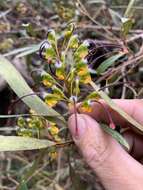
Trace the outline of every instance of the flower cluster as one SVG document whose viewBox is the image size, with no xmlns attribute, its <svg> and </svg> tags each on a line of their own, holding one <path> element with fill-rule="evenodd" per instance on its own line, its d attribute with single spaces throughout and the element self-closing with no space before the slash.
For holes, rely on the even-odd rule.
<svg viewBox="0 0 143 190">
<path fill-rule="evenodd" d="M 62 104 L 66 111 L 71 107 L 75 107 L 73 108 L 76 109 L 75 103 L 82 102 L 79 107 L 79 111 L 86 112 L 92 112 L 92 102 L 97 101 L 100 97 L 97 91 L 91 91 L 91 86 L 92 80 L 90 71 L 87 59 L 89 52 L 89 47 L 90 45 L 88 40 L 86 40 L 81 43 L 78 37 L 78 35 L 74 34 L 74 25 L 70 24 L 64 32 L 60 36 L 56 34 L 54 30 L 49 30 L 48 33 L 47 40 L 43 42 L 40 48 L 40 55 L 45 61 L 46 65 L 40 74 L 40 82 L 44 90 L 43 94 L 43 98 L 45 102 L 49 107 L 57 107 Z M 32 116 L 27 119 L 19 118 L 18 123 L 20 128 L 18 134 L 24 136 L 35 136 L 35 131 L 39 135 L 41 130 L 42 130 L 47 126 L 48 132 L 51 140 L 58 142 L 62 139 L 59 134 L 59 127 L 53 122 L 45 120 L 46 122 L 40 117 Z M 83 96 L 83 89 L 87 89 L 86 91 L 86 95 Z"/>
<path fill-rule="evenodd" d="M 67 29 L 63 32 L 62 37 L 62 43 L 57 34 L 51 29 L 48 33 L 47 41 L 42 44 L 40 50 L 40 54 L 43 59 L 48 63 L 51 73 L 44 70 L 41 74 L 41 81 L 45 87 L 49 89 L 50 93 L 44 93 L 44 99 L 47 105 L 51 107 L 55 106 L 62 101 L 68 104 L 65 105 L 70 105 L 75 103 L 82 99 L 80 91 L 80 87 L 84 85 L 89 85 L 91 81 L 90 69 L 89 69 L 87 60 L 86 58 L 89 52 L 88 47 L 89 47 L 89 43 L 87 40 L 82 43 L 81 44 L 78 38 L 78 35 L 74 34 L 74 25 L 70 24 Z M 90 101 L 88 96 L 88 102 L 87 100 L 83 103 L 83 107 L 89 111 Z"/>
<path fill-rule="evenodd" d="M 59 129 L 55 123 L 53 122 L 49 122 L 48 125 L 48 130 L 53 140 L 57 142 L 61 142 L 62 141 L 59 135 L 60 130 Z"/>
<path fill-rule="evenodd" d="M 17 132 L 19 136 L 28 137 L 33 137 L 40 138 L 40 137 L 43 132 L 44 134 L 46 130 L 48 134 L 50 139 L 56 142 L 61 142 L 61 139 L 59 135 L 59 129 L 55 123 L 53 122 L 48 121 L 43 118 L 38 116 L 33 110 L 30 110 L 30 112 L 31 116 L 27 118 L 21 117 L 18 118 L 17 124 L 19 128 Z"/>
<path fill-rule="evenodd" d="M 35 137 L 39 138 L 40 134 L 40 130 L 43 130 L 45 127 L 45 120 L 39 117 L 37 117 L 36 113 L 32 110 L 30 110 L 31 117 L 26 118 L 22 117 L 19 117 L 17 123 L 17 124 L 19 128 L 17 132 L 19 136 L 28 137 Z"/>
</svg>

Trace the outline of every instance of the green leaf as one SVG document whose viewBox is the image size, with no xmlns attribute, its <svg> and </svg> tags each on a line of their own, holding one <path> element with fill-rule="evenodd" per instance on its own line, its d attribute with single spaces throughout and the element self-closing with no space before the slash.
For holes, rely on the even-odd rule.
<svg viewBox="0 0 143 190">
<path fill-rule="evenodd" d="M 25 137 L 11 136 L 0 136 L 0 151 L 17 151 L 28 150 L 41 149 L 50 147 L 54 145 L 55 145 L 55 143 L 51 141 L 47 140 L 43 140 L 42 138 L 42 140 L 34 138 Z"/>
<path fill-rule="evenodd" d="M 133 129 L 134 129 L 138 130 L 137 129 L 142 133 L 143 133 L 143 125 L 142 125 L 139 123 L 124 111 L 117 105 L 116 104 L 112 99 L 110 99 L 108 95 L 101 90 L 99 90 L 99 87 L 93 82 L 90 83 L 94 90 L 96 90 L 99 94 L 102 99 L 115 111 L 120 115 L 131 124 L 132 124 Z"/>
<path fill-rule="evenodd" d="M 0 54 L 0 74 L 7 82 L 12 89 L 17 95 L 20 98 L 24 96 L 26 97 L 21 100 L 29 107 L 34 110 L 37 114 L 41 115 L 47 115 L 45 116 L 49 119 L 54 119 L 55 122 L 59 124 L 65 125 L 65 121 L 63 117 L 61 115 L 51 108 L 50 108 L 36 95 L 28 96 L 25 95 L 31 94 L 35 94 L 34 93 L 30 87 L 28 85 L 24 79 L 21 75 L 11 63 L 6 59 L 2 56 Z"/>
<path fill-rule="evenodd" d="M 125 54 L 124 53 L 121 53 L 114 55 L 107 59 L 99 65 L 99 66 L 96 70 L 97 73 L 99 74 L 103 73 L 106 69 L 115 63 L 115 61 L 116 61 L 121 57 Z"/>
<path fill-rule="evenodd" d="M 122 145 L 125 146 L 129 151 L 130 148 L 128 143 L 124 137 L 119 133 L 113 129 L 104 124 L 100 124 L 101 128 L 106 132 L 109 134 L 115 139 Z"/>
<path fill-rule="evenodd" d="M 40 46 L 38 45 L 36 45 L 32 47 L 26 51 L 22 52 L 16 56 L 18 58 L 23 57 L 36 52 L 39 50 Z"/>
<path fill-rule="evenodd" d="M 3 56 L 5 57 L 18 54 L 18 53 L 20 54 L 16 56 L 19 57 L 21 57 L 35 52 L 38 51 L 42 43 L 34 45 L 33 45 L 21 48 L 16 49 L 4 54 Z"/>
<path fill-rule="evenodd" d="M 22 181 L 20 185 L 20 186 L 19 190 L 28 190 L 28 189 L 27 185 L 25 181 Z"/>
<path fill-rule="evenodd" d="M 134 4 L 138 1 L 136 0 L 130 0 L 128 4 L 127 8 L 124 15 L 126 17 L 131 17 L 131 16 L 133 12 L 132 7 L 133 9 Z"/>
</svg>

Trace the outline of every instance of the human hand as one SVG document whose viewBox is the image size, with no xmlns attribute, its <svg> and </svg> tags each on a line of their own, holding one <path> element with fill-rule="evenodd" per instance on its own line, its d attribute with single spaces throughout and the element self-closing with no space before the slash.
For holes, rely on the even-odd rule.
<svg viewBox="0 0 143 190">
<path fill-rule="evenodd" d="M 130 146 L 130 150 L 128 154 L 119 143 L 101 129 L 98 122 L 103 122 L 107 123 L 108 119 L 101 106 L 97 103 L 93 103 L 93 109 L 92 113 L 88 114 L 82 113 L 77 115 L 77 121 L 78 133 L 76 133 L 75 118 L 75 113 L 69 119 L 69 128 L 71 132 L 73 139 L 81 152 L 84 158 L 87 163 L 95 172 L 100 179 L 106 190 L 135 190 L 133 189 L 142 190 L 143 188 L 143 166 L 136 160 L 141 160 L 143 156 L 143 135 L 140 135 L 131 130 L 125 131 L 124 135 Z M 141 124 L 143 124 L 143 100 L 114 100 L 116 104 Z M 119 114 L 111 109 L 105 102 L 101 100 L 101 101 L 111 114 L 112 117 L 115 123 L 123 127 L 130 127 L 129 123 L 119 116 Z"/>
</svg>

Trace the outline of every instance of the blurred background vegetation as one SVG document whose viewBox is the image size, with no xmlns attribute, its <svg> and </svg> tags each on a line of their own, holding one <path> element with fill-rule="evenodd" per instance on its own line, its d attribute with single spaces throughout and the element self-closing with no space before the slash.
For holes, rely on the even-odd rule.
<svg viewBox="0 0 143 190">
<path fill-rule="evenodd" d="M 69 23 L 74 22 L 76 27 L 75 31 L 79 36 L 81 40 L 89 39 L 102 46 L 98 48 L 92 59 L 99 58 L 93 68 L 97 68 L 106 58 L 105 54 L 112 52 L 116 49 L 115 45 L 122 45 L 130 51 L 129 55 L 106 71 L 105 73 L 95 77 L 97 84 L 105 90 L 113 98 L 142 98 L 143 94 L 142 85 L 143 87 L 143 67 L 142 63 L 143 45 L 142 41 L 143 39 L 143 0 L 136 0 L 132 8 L 127 17 L 132 19 L 131 28 L 129 23 L 123 27 L 124 14 L 128 7 L 129 0 L 72 0 L 14 0 L 0 0 L 0 53 L 9 59 L 21 73 L 32 88 L 36 91 L 35 83 L 30 72 L 36 68 L 42 68 L 43 64 L 36 49 L 26 49 L 22 50 L 18 48 L 28 47 L 32 45 L 37 48 L 40 43 L 46 39 L 48 30 L 52 28 L 61 33 Z M 75 148 L 68 147 L 59 149 L 57 158 L 51 160 L 48 152 L 38 164 L 32 172 L 28 174 L 27 183 L 24 183 L 21 190 L 44 190 L 48 189 L 63 190 L 104 190 L 100 182 L 80 157 Z M 22 152 L 14 152 L 0 153 L 0 190 L 16 190 L 21 179 L 27 172 L 38 155 L 38 151 L 26 151 Z M 13 103 L 17 97 L 8 86 L 4 80 L 0 77 L 0 114 L 9 114 L 26 113 L 27 109 L 25 105 L 20 101 L 14 106 Z M 0 135 L 6 135 L 15 134 L 16 127 L 16 119 L 0 119 Z M 68 162 L 68 157 L 70 151 L 70 166 Z M 127 66 L 124 68 L 124 61 Z M 117 71 L 115 75 L 113 71 Z"/>
</svg>

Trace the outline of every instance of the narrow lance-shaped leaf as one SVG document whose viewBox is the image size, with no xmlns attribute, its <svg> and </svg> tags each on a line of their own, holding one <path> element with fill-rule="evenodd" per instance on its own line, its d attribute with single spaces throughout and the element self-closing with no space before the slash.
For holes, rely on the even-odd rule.
<svg viewBox="0 0 143 190">
<path fill-rule="evenodd" d="M 28 85 L 24 79 L 21 75 L 11 63 L 6 59 L 2 56 L 0 54 L 0 75 L 5 79 L 12 89 L 17 95 L 20 98 L 24 96 L 26 97 L 21 100 L 29 107 L 34 110 L 35 110 L 36 113 L 40 115 L 46 115 L 46 117 L 54 119 L 54 121 L 58 123 L 59 124 L 65 125 L 65 121 L 63 117 L 61 115 L 51 108 L 50 108 L 36 95 L 28 96 L 25 95 L 31 94 L 35 94 L 34 93 L 30 87 Z"/>
<path fill-rule="evenodd" d="M 11 136 L 0 136 L 0 151 L 17 151 L 28 150 L 41 149 L 50 147 L 55 145 L 55 143 L 51 141 L 47 140 L 43 140 L 42 138 L 42 140 L 34 138 L 25 137 Z"/>
<path fill-rule="evenodd" d="M 5 57 L 18 54 L 17 56 L 20 55 L 24 54 L 23 53 L 27 55 L 35 52 L 38 51 L 41 45 L 41 43 L 39 44 L 33 45 L 25 47 L 15 49 L 7 53 L 3 54 L 4 58 Z"/>
<path fill-rule="evenodd" d="M 40 46 L 41 45 L 36 45 L 30 48 L 26 51 L 19 53 L 16 57 L 18 58 L 23 57 L 36 52 L 39 50 Z"/>
<path fill-rule="evenodd" d="M 91 84 L 91 85 L 94 89 L 95 90 L 99 93 L 100 97 L 103 98 L 106 103 L 115 111 L 120 115 L 131 124 L 132 124 L 134 128 L 138 129 L 142 134 L 143 132 L 143 125 L 142 125 L 139 123 L 124 111 L 117 105 L 116 104 L 113 100 L 112 102 L 112 98 L 111 100 L 108 95 L 101 90 L 99 90 L 99 89 L 94 82 L 89 83 Z"/>
<path fill-rule="evenodd" d="M 99 66 L 96 70 L 97 73 L 99 74 L 103 73 L 106 69 L 115 63 L 115 61 L 116 61 L 125 54 L 121 52 L 121 53 L 114 55 L 107 59 L 99 65 Z"/>
<path fill-rule="evenodd" d="M 25 181 L 22 181 L 21 185 L 20 183 L 20 187 L 19 190 L 28 190 L 28 189 L 27 185 Z"/>
<path fill-rule="evenodd" d="M 127 17 L 132 16 L 130 14 L 134 13 L 133 12 L 132 7 L 133 9 L 134 4 L 138 1 L 136 0 L 130 0 L 129 2 L 126 10 L 124 16 Z"/>
<path fill-rule="evenodd" d="M 129 150 L 130 147 L 129 146 L 128 142 L 124 139 L 122 135 L 113 129 L 104 124 L 100 124 L 100 125 L 103 130 L 109 134 L 115 139 L 122 145 L 124 146 Z"/>
</svg>

